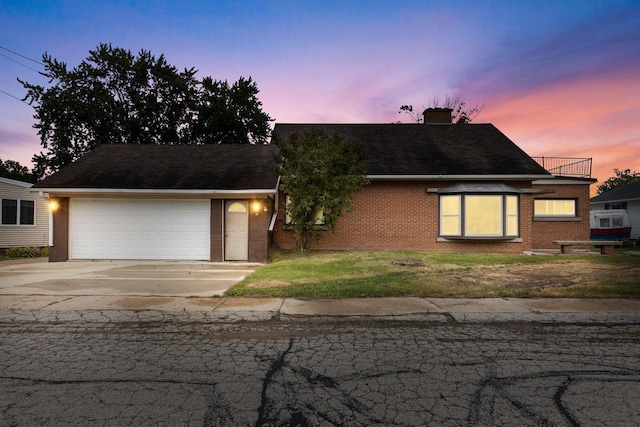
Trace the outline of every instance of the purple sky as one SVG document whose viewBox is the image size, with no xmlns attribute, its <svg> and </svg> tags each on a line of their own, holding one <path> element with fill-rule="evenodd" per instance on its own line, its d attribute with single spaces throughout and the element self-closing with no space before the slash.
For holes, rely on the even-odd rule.
<svg viewBox="0 0 640 427">
<path fill-rule="evenodd" d="M 613 168 L 640 170 L 640 1 L 547 1 L 525 2 L 501 1 L 259 1 L 112 1 L 108 2 L 74 1 L 41 2 L 5 0 L 0 11 L 0 90 L 19 98 L 25 93 L 16 76 L 33 83 L 47 84 L 33 69 L 41 66 L 5 49 L 39 60 L 44 51 L 74 67 L 103 41 L 136 52 L 142 49 L 166 56 L 168 62 L 181 68 L 195 67 L 201 76 L 232 80 L 250 76 L 257 82 L 264 110 L 279 122 L 318 122 L 385 123 L 411 120 L 397 111 L 400 105 L 411 104 L 420 109 L 435 97 L 460 96 L 471 106 L 485 106 L 475 123 L 492 122 L 531 156 L 594 157 L 594 175 L 602 181 L 613 174 Z M 0 92 L 0 158 L 16 160 L 30 167 L 32 155 L 42 150 L 33 127 L 32 108 Z"/>
</svg>

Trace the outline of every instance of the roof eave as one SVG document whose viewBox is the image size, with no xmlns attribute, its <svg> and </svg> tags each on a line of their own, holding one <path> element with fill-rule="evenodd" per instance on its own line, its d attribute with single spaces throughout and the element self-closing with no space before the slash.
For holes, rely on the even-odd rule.
<svg viewBox="0 0 640 427">
<path fill-rule="evenodd" d="M 631 202 L 640 201 L 640 197 L 620 198 L 615 199 L 595 200 L 598 197 L 595 197 L 590 200 L 591 205 L 592 204 L 613 203 L 627 202 Z"/>
<path fill-rule="evenodd" d="M 215 196 L 219 197 L 224 196 L 256 195 L 273 195 L 277 193 L 277 188 L 269 189 L 251 189 L 233 190 L 211 189 L 115 189 L 93 188 L 31 188 L 29 191 L 47 193 L 52 195 L 76 197 L 86 195 L 93 195 L 108 196 L 106 195 L 121 196 L 129 195 L 136 196 L 191 196 L 196 197 L 211 196 Z"/>
<path fill-rule="evenodd" d="M 30 188 L 34 185 L 32 183 L 16 180 L 10 178 L 0 177 L 0 182 L 7 184 L 25 188 Z"/>
<path fill-rule="evenodd" d="M 405 181 L 410 180 L 414 181 L 419 180 L 429 181 L 438 180 L 469 180 L 467 181 L 506 180 L 513 181 L 530 180 L 553 179 L 554 175 L 537 175 L 533 174 L 529 175 L 525 174 L 516 174 L 492 175 L 486 174 L 488 175 L 367 175 L 367 178 L 371 180 L 392 180 Z"/>
</svg>

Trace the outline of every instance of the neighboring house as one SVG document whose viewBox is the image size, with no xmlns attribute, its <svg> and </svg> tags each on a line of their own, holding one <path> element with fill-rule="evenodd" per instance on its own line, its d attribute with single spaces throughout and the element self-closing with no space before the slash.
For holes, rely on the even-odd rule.
<svg viewBox="0 0 640 427">
<path fill-rule="evenodd" d="M 636 240 L 640 239 L 640 180 L 615 188 L 591 199 L 590 204 L 592 210 L 627 209 L 631 224 L 631 239 Z"/>
<path fill-rule="evenodd" d="M 355 210 L 339 219 L 335 232 L 326 231 L 321 240 L 311 242 L 311 249 L 397 249 L 520 253 L 539 248 L 553 248 L 553 240 L 585 240 L 589 238 L 589 186 L 595 180 L 552 175 L 491 124 L 451 125 L 451 109 L 426 109 L 425 124 L 276 124 L 274 134 L 277 138 L 314 128 L 346 137 L 363 145 L 370 184 L 354 195 Z M 99 147 L 33 187 L 58 201 L 60 208 L 54 213 L 53 234 L 54 246 L 50 248 L 50 260 L 85 259 L 179 259 L 225 261 L 241 260 L 266 261 L 271 243 L 286 249 L 296 245 L 285 214 L 286 195 L 278 190 L 278 178 L 272 174 L 277 147 L 244 145 L 108 145 Z"/>
<path fill-rule="evenodd" d="M 171 259 L 225 261 L 266 261 L 268 256 L 268 229 L 276 194 L 277 178 L 272 175 L 275 147 L 262 145 L 114 145 L 102 145 L 34 186 L 37 190 L 47 192 L 60 206 L 53 215 L 53 245 L 50 249 L 50 261 L 64 261 L 68 259 Z"/>
<path fill-rule="evenodd" d="M 13 247 L 44 247 L 49 245 L 49 214 L 47 200 L 36 193 L 30 192 L 31 183 L 0 177 L 0 203 L 1 207 L 0 234 L 0 249 L 5 249 Z"/>
</svg>

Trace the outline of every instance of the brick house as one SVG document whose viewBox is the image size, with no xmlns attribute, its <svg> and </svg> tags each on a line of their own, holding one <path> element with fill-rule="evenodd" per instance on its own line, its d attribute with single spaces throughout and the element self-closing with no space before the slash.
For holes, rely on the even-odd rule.
<svg viewBox="0 0 640 427">
<path fill-rule="evenodd" d="M 363 144 L 369 184 L 354 196 L 355 210 L 339 219 L 335 232 L 326 231 L 321 240 L 312 242 L 310 248 L 334 250 L 393 249 L 520 253 L 534 249 L 553 248 L 552 240 L 585 240 L 589 238 L 589 186 L 595 180 L 550 172 L 524 152 L 491 124 L 451 125 L 451 111 L 446 109 L 426 109 L 425 124 L 276 124 L 274 134 L 281 138 L 316 127 Z M 35 185 L 32 190 L 45 193 L 60 206 L 52 215 L 53 245 L 50 249 L 50 262 L 72 259 L 173 259 L 266 262 L 272 244 L 282 248 L 294 248 L 294 240 L 285 213 L 286 196 L 278 188 L 278 178 L 272 174 L 277 149 L 276 145 L 111 145 L 103 145 Z"/>
<path fill-rule="evenodd" d="M 274 134 L 283 139 L 294 133 L 318 128 L 329 134 L 338 134 L 363 145 L 370 184 L 354 196 L 355 211 L 339 219 L 335 233 L 326 232 L 321 240 L 310 243 L 312 249 L 336 250 L 395 249 L 520 253 L 534 249 L 552 249 L 554 239 L 589 240 L 589 186 L 596 181 L 582 175 L 552 174 L 525 153 L 491 124 L 451 125 L 451 109 L 426 109 L 424 124 L 276 124 Z M 284 202 L 286 195 L 280 194 L 273 236 L 274 244 L 285 249 L 295 247 L 293 232 L 287 229 Z"/>
</svg>

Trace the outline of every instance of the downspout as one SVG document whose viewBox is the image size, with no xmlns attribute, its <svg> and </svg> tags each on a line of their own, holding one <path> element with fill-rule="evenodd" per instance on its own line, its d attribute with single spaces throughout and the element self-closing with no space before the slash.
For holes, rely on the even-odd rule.
<svg viewBox="0 0 640 427">
<path fill-rule="evenodd" d="M 278 212 L 279 202 L 279 186 L 281 177 L 279 176 L 277 180 L 276 186 L 275 189 L 275 197 L 274 201 L 275 205 L 274 210 L 269 226 L 269 232 L 273 232 L 275 225 Z"/>
</svg>

